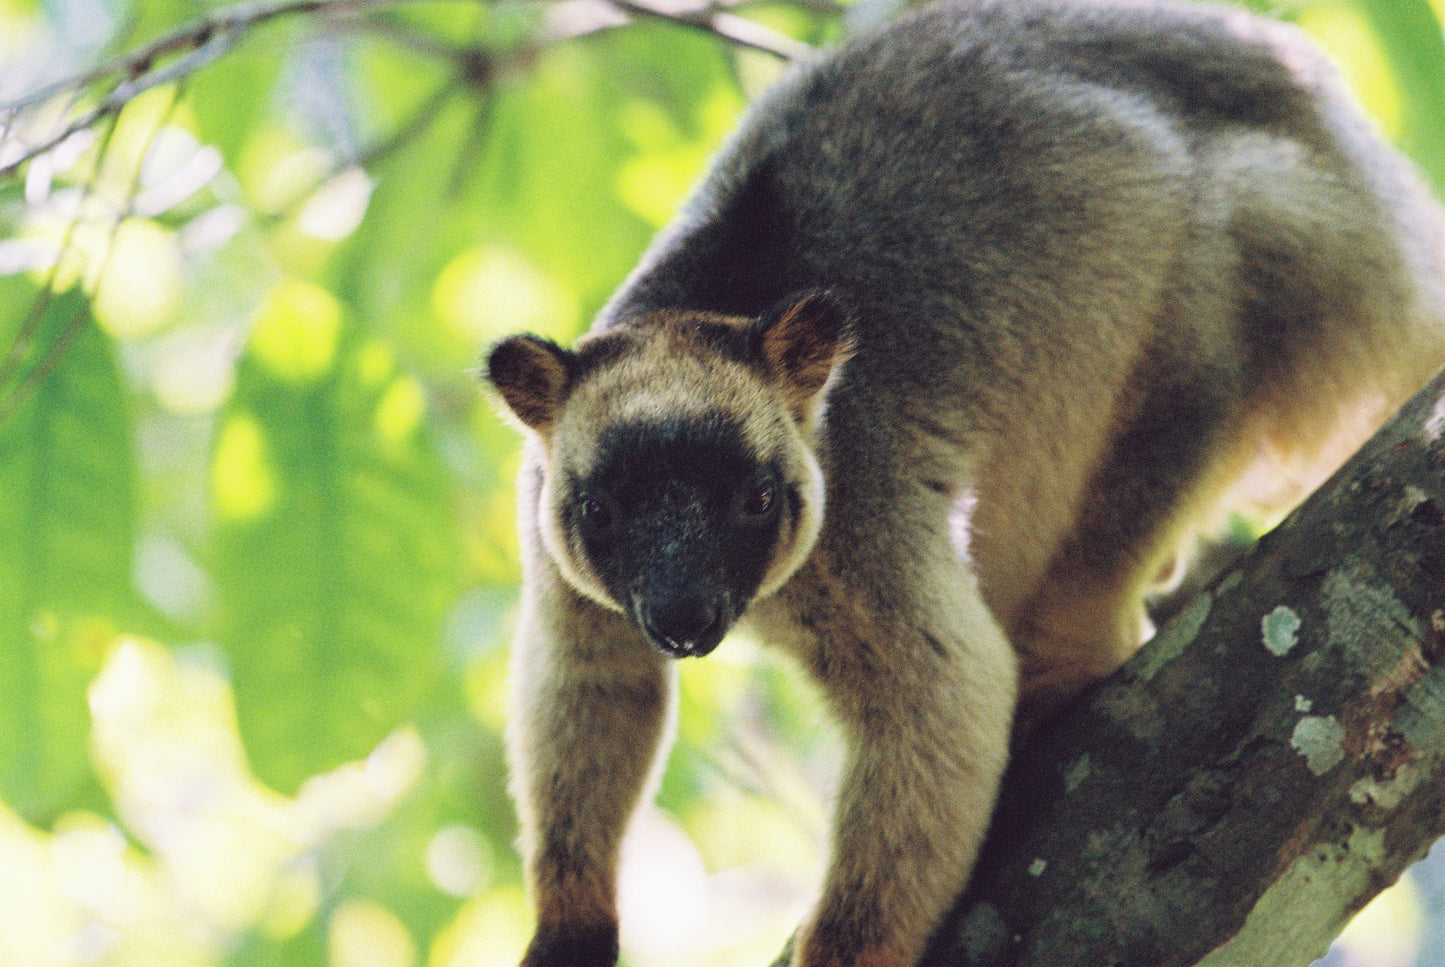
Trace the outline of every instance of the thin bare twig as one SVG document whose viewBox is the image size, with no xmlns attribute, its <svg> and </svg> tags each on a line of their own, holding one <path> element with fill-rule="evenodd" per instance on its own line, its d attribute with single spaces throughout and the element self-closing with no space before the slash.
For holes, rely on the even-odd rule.
<svg viewBox="0 0 1445 967">
<path fill-rule="evenodd" d="M 806 56 L 811 50 L 810 46 L 757 23 L 729 12 L 726 4 L 710 3 L 701 7 L 679 7 L 669 8 L 635 0 L 604 0 L 610 5 L 629 16 L 664 20 L 711 33 L 734 45 L 764 52 L 785 60 L 796 60 Z"/>
<path fill-rule="evenodd" d="M 445 103 L 457 94 L 456 86 L 449 81 L 431 93 L 396 130 L 371 144 L 364 146 L 350 158 L 337 159 L 305 187 L 263 219 L 264 224 L 276 224 L 292 217 L 327 184 L 347 170 L 354 168 L 365 169 L 400 150 L 424 134 L 433 124 Z"/>
<path fill-rule="evenodd" d="M 7 393 L 0 395 L 0 428 L 4 426 L 11 416 L 45 383 L 58 367 L 91 315 L 82 306 L 67 323 L 61 334 L 47 349 L 46 355 Z M 37 305 L 49 305 L 51 293 L 48 289 L 36 298 Z M 104 259 L 108 264 L 110 252 L 109 248 Z"/>
<path fill-rule="evenodd" d="M 0 163 L 0 178 L 14 174 L 20 167 L 106 117 L 115 114 L 138 95 L 156 87 L 184 79 L 228 52 L 259 26 L 289 15 L 321 13 L 355 13 L 400 4 L 408 0 L 257 0 L 213 12 L 109 62 L 67 78 L 47 84 L 0 106 L 0 146 L 16 135 L 16 120 L 24 113 L 68 93 L 73 103 L 85 90 L 108 81 L 115 82 L 98 104 L 62 124 L 59 129 L 24 148 L 18 155 Z M 761 51 L 789 61 L 807 55 L 809 46 L 731 12 L 727 2 L 711 2 L 702 6 L 664 5 L 648 0 L 601 0 L 627 17 L 659 19 L 708 32 L 734 45 Z M 437 48 L 430 52 L 459 58 L 470 52 Z M 597 27 L 575 31 L 579 35 L 603 28 Z M 158 61 L 175 58 L 164 66 L 157 66 Z"/>
<path fill-rule="evenodd" d="M 184 78 L 231 49 L 241 38 L 235 34 L 218 34 L 203 46 L 192 51 L 161 69 L 151 71 L 120 83 L 96 106 L 73 120 L 58 132 L 29 147 L 18 157 L 0 166 L 0 178 L 10 175 L 27 162 L 56 147 L 74 134 L 89 129 L 101 119 L 114 114 L 139 95 L 149 90 Z"/>
<path fill-rule="evenodd" d="M 483 92 L 474 112 L 467 137 L 463 139 L 451 173 L 446 191 L 448 199 L 455 199 L 461 195 L 468 174 L 472 171 L 476 159 L 480 154 L 486 143 L 486 135 L 492 118 L 495 95 L 488 90 Z"/>
<path fill-rule="evenodd" d="M 90 313 L 83 308 L 65 323 L 60 335 L 45 348 L 44 355 L 26 372 L 20 374 L 20 367 L 36 335 L 54 294 L 54 284 L 78 226 L 86 216 L 83 203 L 67 229 L 62 247 L 45 285 L 37 295 L 20 334 L 7 357 L 0 373 L 0 428 L 42 386 L 57 369 L 90 318 Z M 98 292 L 114 253 L 116 235 L 129 210 L 123 205 L 113 216 L 106 231 L 105 248 L 95 272 L 91 293 Z M 117 126 L 114 118 L 96 154 L 94 178 L 99 178 L 106 163 L 109 141 Z M 157 119 L 152 138 L 168 121 L 180 100 L 178 92 L 173 92 L 167 110 Z M 130 175 L 125 197 L 133 198 L 140 176 L 141 166 L 138 162 Z"/>
<path fill-rule="evenodd" d="M 293 15 L 323 12 L 355 14 L 378 8 L 401 5 L 409 0 L 255 0 L 212 12 L 104 64 L 45 85 L 0 106 L 0 124 L 65 93 L 80 91 L 110 79 L 122 78 L 95 111 L 106 113 L 119 109 L 129 99 L 150 88 L 186 76 L 229 49 L 251 31 L 271 21 Z M 728 11 L 738 3 L 712 2 L 701 6 L 665 5 L 639 0 L 603 0 L 629 16 L 666 20 L 710 32 L 733 44 L 769 53 L 788 60 L 807 54 L 808 46 Z M 157 71 L 156 62 L 175 55 L 182 58 L 166 71 Z M 9 173 L 18 163 L 10 162 L 0 173 Z M 188 59 L 204 50 L 210 51 L 206 56 Z M 831 0 L 813 0 L 827 4 Z"/>
<path fill-rule="evenodd" d="M 51 299 L 65 253 L 71 248 L 78 227 L 84 219 L 83 204 L 67 225 L 55 260 L 50 266 L 45 279 L 4 359 L 0 361 L 0 407 L 7 403 L 7 396 L 18 391 L 18 387 L 23 380 L 17 380 L 16 375 L 34 342 Z M 92 178 L 97 177 L 106 155 L 110 140 L 116 128 L 113 117 L 99 140 L 94 157 Z"/>
<path fill-rule="evenodd" d="M 206 45 L 218 34 L 243 33 L 272 20 L 294 14 L 331 10 L 353 12 L 375 7 L 395 5 L 406 0 L 261 0 L 261 2 L 248 2 L 213 12 L 188 23 L 125 55 L 81 73 L 47 84 L 0 107 L 0 115 L 11 114 L 44 102 L 57 95 L 74 89 L 87 87 L 111 77 L 120 76 L 134 78 L 151 71 L 156 61 L 165 57 L 192 51 Z"/>
<path fill-rule="evenodd" d="M 231 49 L 258 26 L 288 15 L 323 12 L 356 13 L 372 8 L 395 5 L 406 0 L 267 0 L 244 3 L 206 15 L 110 62 L 47 85 L 0 106 L 0 123 L 10 129 L 23 111 L 37 107 L 66 92 L 74 96 L 88 88 L 109 80 L 119 79 L 98 105 L 73 119 L 60 130 L 27 148 L 21 155 L 0 165 L 0 177 L 8 176 L 28 161 L 58 145 L 71 135 L 120 110 L 136 96 L 155 87 L 183 79 Z M 178 58 L 159 68 L 157 62 L 172 57 Z M 9 134 L 9 130 L 0 133 L 0 139 Z"/>
</svg>

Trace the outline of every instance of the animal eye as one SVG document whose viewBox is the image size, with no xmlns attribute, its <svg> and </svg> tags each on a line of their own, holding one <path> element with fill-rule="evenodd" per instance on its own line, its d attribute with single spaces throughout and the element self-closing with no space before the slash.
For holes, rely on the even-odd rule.
<svg viewBox="0 0 1445 967">
<path fill-rule="evenodd" d="M 750 519 L 758 520 L 768 517 L 777 506 L 777 487 L 771 480 L 751 483 L 744 489 L 740 508 L 743 516 Z"/>
<path fill-rule="evenodd" d="M 584 524 L 595 531 L 605 531 L 611 528 L 614 519 L 612 511 L 603 501 L 588 495 L 583 495 L 578 502 L 579 515 Z"/>
</svg>

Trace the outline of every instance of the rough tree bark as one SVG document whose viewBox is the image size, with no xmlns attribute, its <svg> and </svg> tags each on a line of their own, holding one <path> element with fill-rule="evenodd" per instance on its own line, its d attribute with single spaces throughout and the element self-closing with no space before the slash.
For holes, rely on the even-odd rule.
<svg viewBox="0 0 1445 967">
<path fill-rule="evenodd" d="M 1445 375 L 1443 369 L 1352 460 L 1210 588 L 1189 601 L 1134 659 L 1046 727 L 1017 757 L 1006 781 L 989 842 L 972 883 L 924 961 L 929 967 L 1297 967 L 1321 956 L 1349 918 L 1445 834 Z"/>
<path fill-rule="evenodd" d="M 1445 826 L 1445 375 L 1443 369 L 1355 458 L 1210 589 L 1186 604 L 1137 657 L 1048 728 L 1019 757 L 1008 778 L 985 859 L 926 963 L 934 967 L 1170 967 L 1176 965 L 1295 967 L 1321 955 L 1351 915 L 1425 853 Z"/>
</svg>

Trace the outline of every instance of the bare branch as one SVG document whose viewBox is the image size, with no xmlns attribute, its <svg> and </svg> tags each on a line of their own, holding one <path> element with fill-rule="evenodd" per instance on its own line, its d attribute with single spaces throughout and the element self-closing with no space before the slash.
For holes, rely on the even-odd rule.
<svg viewBox="0 0 1445 967">
<path fill-rule="evenodd" d="M 320 9 L 350 10 L 377 6 L 397 0 L 282 0 L 268 3 L 247 3 L 208 14 L 118 58 L 76 75 L 47 84 L 0 107 L 0 116 L 9 116 L 73 90 L 85 88 L 114 77 L 137 78 L 152 71 L 157 60 L 194 51 L 209 44 L 218 34 L 244 33 L 268 21 L 291 14 L 314 12 Z"/>
<path fill-rule="evenodd" d="M 353 15 L 405 3 L 409 0 L 258 0 L 213 12 L 105 64 L 40 87 L 0 106 L 0 178 L 12 175 L 23 165 L 64 142 L 67 138 L 116 113 L 137 96 L 153 88 L 184 79 L 231 50 L 257 28 L 283 17 L 302 14 Z M 593 15 L 554 19 L 549 40 L 561 41 L 607 29 L 631 18 L 660 19 L 708 32 L 735 46 L 761 51 L 788 61 L 808 54 L 809 46 L 731 12 L 737 3 L 711 2 L 701 5 L 653 0 L 599 0 L 595 5 L 575 2 L 557 5 L 575 12 L 582 6 L 604 6 L 621 13 L 621 18 Z M 108 83 L 112 85 L 96 105 L 76 115 L 67 107 L 56 129 L 17 149 L 13 143 L 20 138 L 18 123 L 25 112 L 33 111 L 59 97 L 70 97 L 73 106 L 88 89 Z M 476 50 L 429 43 L 408 33 L 402 40 L 463 65 L 476 60 Z"/>
<path fill-rule="evenodd" d="M 767 53 L 785 60 L 796 60 L 806 56 L 811 50 L 810 46 L 730 12 L 725 4 L 710 3 L 702 7 L 674 4 L 669 7 L 632 0 L 605 0 L 608 4 L 630 16 L 660 19 L 712 33 L 734 45 Z"/>
<path fill-rule="evenodd" d="M 1321 955 L 1349 917 L 1423 854 L 1445 827 L 1445 376 L 1443 369 L 1350 462 L 1213 586 L 1190 601 L 1129 664 L 1027 745 L 1006 780 L 990 845 L 953 923 L 941 932 L 930 966 L 1042 967 L 1064 963 L 1148 967 L 1239 964 L 1292 967 Z"/>
<path fill-rule="evenodd" d="M 53 294 L 61 262 L 72 244 L 78 227 L 84 218 L 83 206 L 68 223 L 56 259 L 50 266 L 47 276 L 0 365 L 0 426 L 4 421 L 5 415 L 17 408 L 20 403 L 11 401 L 22 395 L 27 376 L 18 375 L 34 343 Z M 100 168 L 116 126 L 112 122 L 104 131 L 92 163 L 92 178 Z"/>
<path fill-rule="evenodd" d="M 0 427 L 49 379 L 61 364 L 75 340 L 91 318 L 88 299 L 64 322 L 61 330 L 28 372 L 22 372 L 21 367 L 38 335 L 45 315 L 53 303 L 55 282 L 78 227 L 87 217 L 86 206 L 82 203 L 67 228 L 63 244 L 45 284 L 38 293 L 15 341 L 0 368 Z M 122 206 L 109 216 L 105 232 L 104 250 L 90 282 L 82 278 L 79 282 L 92 294 L 98 290 L 111 263 L 118 231 L 129 212 L 127 206 Z M 95 156 L 93 178 L 106 163 L 107 150 L 116 127 L 112 122 Z M 140 176 L 140 164 L 129 174 L 129 185 L 125 193 L 127 199 L 134 197 Z M 167 121 L 180 99 L 173 95 L 168 108 L 157 120 L 153 137 Z"/>
<path fill-rule="evenodd" d="M 191 51 L 163 68 L 150 71 L 118 84 L 97 106 L 75 118 L 56 133 L 25 149 L 19 156 L 0 165 L 0 178 L 12 174 L 27 162 L 56 147 L 74 134 L 88 129 L 102 119 L 117 114 L 129 102 L 144 92 L 182 79 L 231 49 L 240 38 L 237 34 L 218 34 L 203 46 Z"/>
<path fill-rule="evenodd" d="M 28 161 L 63 142 L 66 138 L 117 112 L 138 95 L 156 87 L 182 80 L 231 49 L 257 27 L 282 17 L 306 13 L 353 14 L 406 0 L 274 0 L 241 4 L 213 12 L 112 61 L 76 75 L 43 86 L 0 107 L 0 146 L 15 136 L 16 121 L 21 114 L 66 94 L 74 97 L 89 88 L 107 81 L 116 82 L 100 103 L 23 150 L 19 156 L 0 162 L 0 178 L 10 175 Z"/>
</svg>

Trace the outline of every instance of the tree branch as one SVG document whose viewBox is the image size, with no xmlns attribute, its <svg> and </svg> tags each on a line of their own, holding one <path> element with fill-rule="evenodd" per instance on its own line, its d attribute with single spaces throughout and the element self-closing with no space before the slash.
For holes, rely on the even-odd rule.
<svg viewBox="0 0 1445 967">
<path fill-rule="evenodd" d="M 1443 368 L 1359 453 L 1240 562 L 1182 608 L 1121 671 L 1044 726 L 1011 764 L 983 856 L 964 896 L 936 936 L 922 967 L 1296 967 L 1322 956 L 1349 918 L 1445 835 L 1445 373 Z M 772 967 L 787 967 L 791 944 Z"/>
<path fill-rule="evenodd" d="M 58 130 L 43 136 L 10 157 L 0 150 L 0 178 L 9 176 L 34 157 L 54 148 L 70 136 L 119 111 L 134 98 L 152 88 L 184 79 L 232 48 L 256 28 L 284 16 L 307 13 L 354 13 L 394 3 L 398 0 L 271 0 L 241 4 L 211 13 L 103 65 L 43 86 L 0 107 L 0 149 L 15 136 L 15 125 L 21 114 L 62 96 L 76 96 L 87 89 L 109 81 L 114 84 L 97 105 L 62 124 Z"/>
<path fill-rule="evenodd" d="M 182 80 L 228 52 L 259 27 L 284 17 L 303 14 L 352 15 L 400 4 L 406 0 L 262 0 L 215 11 L 105 64 L 45 85 L 0 106 L 0 179 L 14 174 L 22 166 L 103 119 L 115 115 L 137 96 L 155 87 Z M 710 33 L 735 46 L 762 51 L 784 59 L 798 59 L 810 50 L 809 46 L 730 12 L 725 4 L 651 3 L 640 0 L 597 0 L 621 15 L 619 23 L 631 18 L 661 19 Z M 109 88 L 94 106 L 76 113 L 67 109 L 56 128 L 22 145 L 17 128 L 22 116 L 64 96 L 76 101 L 89 89 L 108 84 Z M 583 29 L 553 30 L 553 39 L 563 39 L 601 29 L 596 25 Z"/>
<path fill-rule="evenodd" d="M 56 306 L 55 287 L 61 266 L 70 252 L 77 230 L 92 217 L 83 203 L 68 224 L 59 251 L 8 352 L 0 363 L 0 428 L 4 427 L 13 414 L 44 384 L 61 364 L 75 340 L 91 320 L 89 296 L 76 310 L 63 309 L 55 321 L 58 332 L 41 350 L 38 359 L 31 360 L 28 369 L 22 370 L 37 343 L 48 312 Z M 118 231 L 129 212 L 127 205 L 104 216 L 103 252 L 92 275 L 78 280 L 78 285 L 89 294 L 97 291 L 111 263 Z M 106 162 L 110 140 L 116 128 L 112 117 L 93 159 L 91 177 L 95 178 Z M 138 164 L 129 172 L 125 198 L 133 198 L 141 178 Z M 173 97 L 167 109 L 159 119 L 152 138 L 168 120 L 178 101 Z"/>
<path fill-rule="evenodd" d="M 984 858 L 950 925 L 938 937 L 928 965 L 1175 967 L 1200 964 L 1299 965 L 1319 956 L 1352 914 L 1424 853 L 1445 828 L 1445 373 L 1443 369 L 1357 456 L 1210 590 L 1196 597 L 1120 672 L 1049 726 L 1018 758 L 1008 777 Z"/>
<path fill-rule="evenodd" d="M 607 4 L 630 16 L 660 19 L 712 33 L 733 45 L 764 52 L 785 60 L 795 60 L 807 55 L 812 49 L 807 45 L 728 11 L 723 4 L 711 3 L 701 6 L 674 4 L 668 6 L 640 2 L 640 0 L 604 0 Z"/>
<path fill-rule="evenodd" d="M 101 120 L 118 114 L 123 107 L 139 95 L 149 90 L 184 78 L 228 51 L 239 38 L 232 34 L 218 34 L 201 46 L 162 68 L 152 70 L 117 84 L 99 104 L 77 116 L 58 130 L 23 149 L 19 155 L 0 165 L 0 178 L 12 174 L 27 162 L 53 149 L 75 134 L 88 129 Z"/>
</svg>

